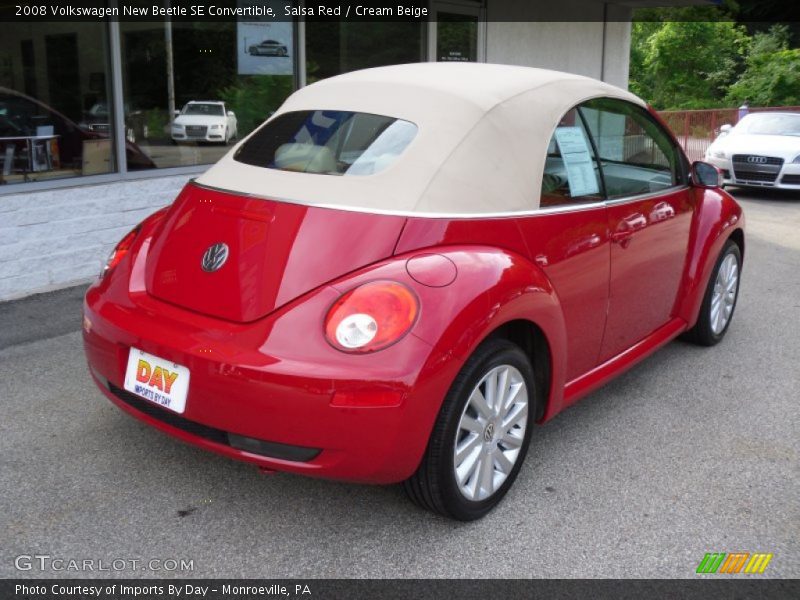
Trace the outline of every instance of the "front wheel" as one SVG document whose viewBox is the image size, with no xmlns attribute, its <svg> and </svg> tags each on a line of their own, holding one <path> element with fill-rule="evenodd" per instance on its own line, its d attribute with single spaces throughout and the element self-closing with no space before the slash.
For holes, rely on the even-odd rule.
<svg viewBox="0 0 800 600">
<path fill-rule="evenodd" d="M 696 325 L 686 333 L 685 338 L 700 345 L 711 346 L 716 344 L 722 340 L 731 322 L 738 297 L 742 259 L 739 247 L 734 241 L 728 240 L 719 256 L 709 281 Z"/>
<path fill-rule="evenodd" d="M 468 521 L 481 518 L 499 503 L 513 483 L 524 460 L 530 440 L 535 404 L 535 392 L 533 370 L 527 356 L 517 345 L 502 339 L 493 339 L 482 344 L 468 360 L 456 378 L 444 401 L 429 441 L 427 450 L 416 472 L 403 485 L 411 500 L 427 509 L 458 520 Z"/>
</svg>

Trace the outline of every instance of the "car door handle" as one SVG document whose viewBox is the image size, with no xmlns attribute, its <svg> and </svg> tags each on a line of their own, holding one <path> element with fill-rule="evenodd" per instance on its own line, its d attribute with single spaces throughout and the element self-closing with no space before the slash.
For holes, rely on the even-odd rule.
<svg viewBox="0 0 800 600">
<path fill-rule="evenodd" d="M 630 240 L 634 232 L 633 230 L 628 229 L 626 230 L 611 232 L 610 236 L 610 240 L 615 243 L 619 243 L 621 244 Z"/>
<path fill-rule="evenodd" d="M 615 231 L 611 232 L 609 237 L 612 242 L 617 243 L 625 247 L 629 244 L 633 234 L 646 228 L 647 224 L 646 218 L 640 213 L 635 213 L 626 217 L 620 221 Z"/>
</svg>

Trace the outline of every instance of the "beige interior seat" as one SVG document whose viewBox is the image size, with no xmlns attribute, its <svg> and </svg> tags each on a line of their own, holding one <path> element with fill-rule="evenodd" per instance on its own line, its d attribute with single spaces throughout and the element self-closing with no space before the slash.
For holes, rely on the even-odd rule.
<svg viewBox="0 0 800 600">
<path fill-rule="evenodd" d="M 305 143 L 287 143 L 278 147 L 275 154 L 274 163 L 277 168 L 286 170 L 310 173 L 330 173 L 336 171 L 336 162 L 333 154 L 329 147 Z"/>
</svg>

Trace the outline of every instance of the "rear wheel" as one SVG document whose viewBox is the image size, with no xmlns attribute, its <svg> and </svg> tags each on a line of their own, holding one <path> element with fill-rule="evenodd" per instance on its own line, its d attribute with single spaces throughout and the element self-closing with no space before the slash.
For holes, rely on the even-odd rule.
<svg viewBox="0 0 800 600">
<path fill-rule="evenodd" d="M 696 325 L 686 333 L 685 339 L 701 345 L 712 346 L 722 340 L 731 322 L 738 298 L 741 267 L 741 251 L 735 242 L 728 239 L 716 263 L 709 281 Z"/>
<path fill-rule="evenodd" d="M 527 357 L 518 346 L 505 340 L 495 339 L 483 343 L 468 360 L 456 378 L 446 397 L 435 425 L 426 452 L 416 473 L 403 484 L 410 498 L 422 507 L 455 519 L 467 521 L 481 518 L 499 503 L 513 483 L 525 458 L 530 439 L 535 403 L 535 394 L 533 370 Z"/>
</svg>

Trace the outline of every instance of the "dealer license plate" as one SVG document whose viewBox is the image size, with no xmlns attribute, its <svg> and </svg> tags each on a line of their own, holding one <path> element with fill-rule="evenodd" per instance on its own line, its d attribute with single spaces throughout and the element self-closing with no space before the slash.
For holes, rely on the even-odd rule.
<svg viewBox="0 0 800 600">
<path fill-rule="evenodd" d="M 189 384 L 190 373 L 188 368 L 145 352 L 136 348 L 131 347 L 128 360 L 124 384 L 126 390 L 174 412 L 184 413 Z"/>
</svg>

